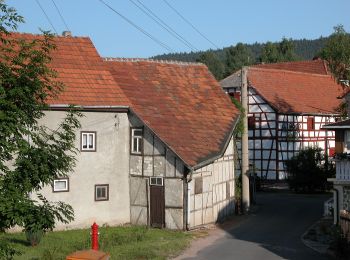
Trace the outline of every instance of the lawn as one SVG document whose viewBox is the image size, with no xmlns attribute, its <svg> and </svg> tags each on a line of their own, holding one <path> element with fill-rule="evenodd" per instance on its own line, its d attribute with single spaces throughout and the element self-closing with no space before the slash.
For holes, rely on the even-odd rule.
<svg viewBox="0 0 350 260">
<path fill-rule="evenodd" d="M 187 232 L 166 230 L 167 229 L 155 229 L 139 226 L 129 226 L 125 227 L 104 227 L 99 229 L 100 235 L 99 239 L 100 247 L 100 251 L 109 252 L 112 259 L 166 259 L 170 256 L 175 256 L 188 246 L 195 234 Z M 21 251 L 21 255 L 15 257 L 14 259 L 23 259 L 27 260 L 42 259 L 48 260 L 53 259 L 65 259 L 66 256 L 73 252 L 90 248 L 90 229 L 83 230 L 74 230 L 54 232 L 50 232 L 45 235 L 39 245 L 35 247 L 31 247 L 28 243 L 23 233 L 3 234 L 0 235 L 0 243 L 9 242 L 16 250 Z"/>
</svg>

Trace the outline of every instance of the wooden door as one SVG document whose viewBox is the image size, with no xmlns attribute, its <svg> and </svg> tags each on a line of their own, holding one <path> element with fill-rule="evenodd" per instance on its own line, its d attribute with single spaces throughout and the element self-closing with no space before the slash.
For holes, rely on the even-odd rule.
<svg viewBox="0 0 350 260">
<path fill-rule="evenodd" d="M 164 227 L 165 221 L 165 203 L 164 190 L 164 186 L 151 185 L 150 188 L 150 224 L 152 227 L 156 227 L 160 228 Z"/>
</svg>

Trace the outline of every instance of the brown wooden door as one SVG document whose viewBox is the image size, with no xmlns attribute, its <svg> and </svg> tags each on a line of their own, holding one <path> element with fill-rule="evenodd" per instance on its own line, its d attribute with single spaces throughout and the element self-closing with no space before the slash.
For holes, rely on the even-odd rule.
<svg viewBox="0 0 350 260">
<path fill-rule="evenodd" d="M 152 185 L 150 187 L 150 225 L 153 227 L 157 227 L 161 228 L 164 227 L 165 219 L 165 203 L 164 190 L 164 186 L 160 186 Z"/>
</svg>

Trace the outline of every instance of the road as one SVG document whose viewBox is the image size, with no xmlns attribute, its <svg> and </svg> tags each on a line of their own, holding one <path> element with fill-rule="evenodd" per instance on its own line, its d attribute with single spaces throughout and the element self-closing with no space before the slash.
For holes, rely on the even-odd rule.
<svg viewBox="0 0 350 260">
<path fill-rule="evenodd" d="M 258 210 L 254 213 L 244 218 L 243 221 L 234 227 L 221 231 L 221 235 L 217 235 L 214 241 L 210 242 L 203 240 L 205 245 L 201 247 L 197 245 L 197 250 L 193 255 L 193 250 L 189 249 L 190 253 L 186 253 L 176 259 L 215 259 L 219 260 L 230 259 L 237 259 L 241 260 L 252 259 L 266 260 L 281 259 L 307 260 L 316 259 L 318 260 L 329 259 L 325 256 L 320 254 L 305 246 L 301 240 L 301 236 L 307 229 L 310 226 L 322 216 L 323 208 L 323 202 L 330 196 L 324 195 L 305 195 L 285 193 L 259 193 L 257 199 Z"/>
</svg>

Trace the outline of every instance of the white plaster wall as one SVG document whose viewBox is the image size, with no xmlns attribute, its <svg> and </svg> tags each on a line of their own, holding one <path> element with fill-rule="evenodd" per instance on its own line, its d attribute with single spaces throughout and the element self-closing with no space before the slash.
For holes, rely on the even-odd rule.
<svg viewBox="0 0 350 260">
<path fill-rule="evenodd" d="M 96 131 L 96 152 L 81 152 L 76 156 L 77 160 L 76 166 L 73 173 L 69 174 L 69 192 L 59 192 L 53 193 L 51 186 L 45 187 L 42 191 L 46 198 L 52 201 L 63 201 L 71 205 L 75 212 L 75 220 L 67 225 L 61 223 L 57 225 L 57 229 L 89 227 L 95 220 L 100 225 L 107 223 L 112 225 L 117 224 L 130 223 L 129 188 L 129 121 L 126 113 L 88 112 L 84 112 L 84 117 L 80 118 L 81 126 L 81 131 Z M 65 112 L 55 111 L 50 111 L 46 113 L 46 116 L 39 122 L 53 129 L 57 129 L 57 122 L 61 121 L 65 116 Z M 109 184 L 109 201 L 94 201 L 94 190 L 95 184 Z M 80 131 L 78 131 L 75 143 L 76 147 L 80 149 Z"/>
<path fill-rule="evenodd" d="M 230 142 L 223 156 L 212 163 L 195 171 L 193 175 L 193 180 L 189 183 L 190 193 L 190 226 L 191 228 L 202 225 L 219 221 L 228 216 L 234 214 L 234 186 L 235 182 L 234 161 L 234 141 L 232 137 Z M 195 194 L 195 179 L 199 177 L 203 178 L 203 189 L 201 194 Z M 229 187 L 229 191 L 225 190 Z M 226 197 L 228 193 L 230 197 Z"/>
</svg>

